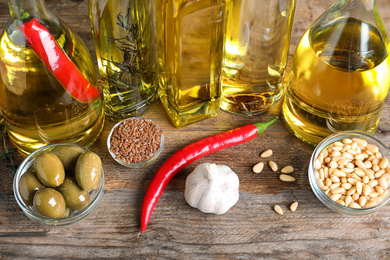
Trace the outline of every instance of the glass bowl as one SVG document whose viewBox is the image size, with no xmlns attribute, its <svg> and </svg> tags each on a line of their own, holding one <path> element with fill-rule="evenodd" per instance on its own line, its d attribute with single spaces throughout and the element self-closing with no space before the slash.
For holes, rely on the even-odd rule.
<svg viewBox="0 0 390 260">
<path fill-rule="evenodd" d="M 140 168 L 148 165 L 152 163 L 160 154 L 163 148 L 164 144 L 164 136 L 159 126 L 149 119 L 145 119 L 141 117 L 132 117 L 123 120 L 114 125 L 109 134 L 107 140 L 107 147 L 110 154 L 115 161 L 124 166 L 131 168 Z M 116 136 L 116 140 L 120 140 L 117 145 L 120 143 L 120 145 L 127 146 L 122 150 L 127 150 L 130 146 L 132 142 L 128 140 L 135 140 L 134 144 L 142 146 L 136 150 L 142 152 L 149 148 L 151 143 L 155 143 L 160 146 L 157 148 L 153 148 L 154 152 L 148 157 L 145 156 L 145 159 L 141 159 L 135 162 L 131 161 L 127 161 L 123 159 L 117 158 L 116 154 L 111 149 L 113 144 L 112 140 L 113 140 L 115 134 Z M 147 139 L 149 138 L 153 138 L 152 135 L 147 135 L 145 140 L 139 141 L 142 137 L 138 138 L 138 132 L 130 130 L 127 132 L 121 130 L 120 135 L 114 132 L 117 128 L 132 121 L 139 125 L 142 121 L 150 125 L 160 134 L 161 138 L 159 142 L 154 142 L 154 139 Z M 128 158 L 130 157 L 124 153 L 124 157 Z M 146 130 L 141 132 L 146 134 Z M 140 153 L 132 153 L 137 155 Z M 137 135 L 137 138 L 134 136 Z"/>
<path fill-rule="evenodd" d="M 25 158 L 18 168 L 14 176 L 13 185 L 13 189 L 15 198 L 18 204 L 27 217 L 39 223 L 55 226 L 62 226 L 72 224 L 77 222 L 83 219 L 92 213 L 98 206 L 102 200 L 105 191 L 104 188 L 104 172 L 102 167 L 102 175 L 100 180 L 96 187 L 90 193 L 90 204 L 82 210 L 70 210 L 68 217 L 58 218 L 52 218 L 43 216 L 32 206 L 27 206 L 23 200 L 19 192 L 19 181 L 22 175 L 32 166 L 35 159 L 38 155 L 46 152 L 50 152 L 54 147 L 62 145 L 67 146 L 78 146 L 86 152 L 89 151 L 83 147 L 73 143 L 57 143 L 44 146 L 30 154 L 29 156 Z"/>
<path fill-rule="evenodd" d="M 332 210 L 341 214 L 353 216 L 358 216 L 367 215 L 377 211 L 389 201 L 390 197 L 390 192 L 388 192 L 388 186 L 384 193 L 385 196 L 381 195 L 377 196 L 382 198 L 376 205 L 369 207 L 364 207 L 358 208 L 345 206 L 340 204 L 340 201 L 331 199 L 329 195 L 333 194 L 332 192 L 328 192 L 328 196 L 320 186 L 321 185 L 329 187 L 325 176 L 325 182 L 317 181 L 315 165 L 315 161 L 323 150 L 327 148 L 332 144 L 338 141 L 343 142 L 344 139 L 348 139 L 357 138 L 365 140 L 368 144 L 372 144 L 378 147 L 381 154 L 388 159 L 390 159 L 390 152 L 387 146 L 375 137 L 358 131 L 343 131 L 331 135 L 321 141 L 316 147 L 311 157 L 308 172 L 309 181 L 312 189 L 317 198 L 326 206 Z M 352 173 L 347 173 L 347 176 L 340 175 L 339 179 L 342 181 L 350 182 L 349 178 L 353 176 Z M 374 178 L 370 175 L 371 178 L 362 177 L 363 187 L 364 185 L 364 178 L 367 180 L 377 179 L 374 173 Z M 389 173 L 390 171 L 389 165 L 385 168 L 385 173 Z M 346 196 L 351 195 L 348 191 L 342 195 Z M 370 190 L 377 193 L 374 186 Z M 338 166 L 337 169 L 340 169 L 346 166 Z M 376 199 L 370 197 L 371 195 L 365 197 L 370 199 Z M 355 163 L 354 164 L 354 169 L 358 168 Z M 348 199 L 341 203 L 343 203 L 350 200 Z M 356 158 L 352 160 L 356 163 Z M 319 180 L 320 179 L 323 174 L 320 174 Z M 337 198 L 337 194 L 333 199 Z M 379 178 L 381 175 L 377 174 Z M 363 160 L 369 160 L 367 158 Z M 317 169 L 318 167 L 318 161 L 317 163 Z M 355 185 L 355 191 L 357 186 Z M 367 198 L 367 204 L 369 201 Z M 319 172 L 318 170 L 317 177 Z M 341 165 L 345 162 L 341 163 Z"/>
</svg>

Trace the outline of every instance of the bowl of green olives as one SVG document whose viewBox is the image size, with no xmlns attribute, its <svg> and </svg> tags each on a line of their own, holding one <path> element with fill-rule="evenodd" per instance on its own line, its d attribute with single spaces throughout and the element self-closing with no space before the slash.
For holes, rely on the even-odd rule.
<svg viewBox="0 0 390 260">
<path fill-rule="evenodd" d="M 43 224 L 60 226 L 74 223 L 83 219 L 92 213 L 99 206 L 104 194 L 104 173 L 100 157 L 96 154 L 83 147 L 73 143 L 57 143 L 45 146 L 30 154 L 20 165 L 15 174 L 13 184 L 14 195 L 18 204 L 27 217 L 35 221 Z"/>
</svg>

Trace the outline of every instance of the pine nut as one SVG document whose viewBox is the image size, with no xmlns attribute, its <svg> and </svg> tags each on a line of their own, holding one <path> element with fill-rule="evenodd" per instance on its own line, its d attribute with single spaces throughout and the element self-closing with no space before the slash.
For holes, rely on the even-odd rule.
<svg viewBox="0 0 390 260">
<path fill-rule="evenodd" d="M 368 183 L 368 185 L 372 188 L 373 188 L 379 184 L 378 180 L 374 179 L 375 180 L 370 180 Z"/>
<path fill-rule="evenodd" d="M 339 205 L 345 206 L 345 202 L 340 198 L 340 199 L 335 202 L 339 204 L 341 204 Z"/>
<path fill-rule="evenodd" d="M 366 184 L 366 185 L 363 186 L 362 194 L 365 194 L 363 195 L 368 196 L 371 192 L 371 187 L 370 186 Z"/>
<path fill-rule="evenodd" d="M 350 139 L 348 138 L 344 138 L 346 139 L 343 139 L 343 143 L 346 144 L 351 144 L 354 142 Z"/>
<path fill-rule="evenodd" d="M 371 168 L 372 166 L 372 165 L 371 161 L 366 161 L 364 162 L 365 168 Z"/>
<path fill-rule="evenodd" d="M 351 202 L 349 205 L 349 207 L 354 208 L 361 208 L 361 207 L 358 203 L 354 202 Z"/>
<path fill-rule="evenodd" d="M 341 183 L 334 183 L 330 185 L 329 186 L 329 187 L 331 190 L 337 188 L 339 188 L 341 185 Z"/>
<path fill-rule="evenodd" d="M 384 191 L 384 189 L 380 186 L 375 186 L 375 190 L 378 194 L 382 194 Z"/>
<path fill-rule="evenodd" d="M 352 160 L 354 159 L 354 156 L 351 154 L 347 152 L 343 152 L 342 155 L 344 158 Z"/>
<path fill-rule="evenodd" d="M 337 162 L 333 161 L 332 160 L 329 164 L 329 167 L 332 168 L 337 168 L 338 166 Z"/>
<path fill-rule="evenodd" d="M 379 196 L 380 194 L 376 192 L 371 192 L 369 195 L 370 198 L 375 198 Z"/>
<path fill-rule="evenodd" d="M 375 173 L 375 177 L 378 178 L 379 178 L 384 174 L 385 174 L 386 171 L 382 169 L 383 170 L 380 170 Z"/>
<path fill-rule="evenodd" d="M 368 201 L 365 205 L 365 208 L 369 208 L 375 206 L 377 203 L 377 201 L 373 200 Z"/>
<path fill-rule="evenodd" d="M 253 172 L 258 173 L 259 173 L 263 170 L 264 164 L 263 162 L 261 162 L 257 163 L 257 164 L 253 166 Z"/>
<path fill-rule="evenodd" d="M 365 175 L 365 173 L 362 169 L 358 168 L 356 169 L 355 169 L 354 173 L 355 173 L 360 177 L 366 176 Z"/>
<path fill-rule="evenodd" d="M 345 190 L 349 190 L 352 186 L 352 184 L 348 183 L 344 183 L 341 185 Z"/>
<path fill-rule="evenodd" d="M 346 194 L 346 190 L 344 188 L 341 187 L 337 188 L 331 189 L 332 194 Z"/>
<path fill-rule="evenodd" d="M 269 149 L 265 151 L 260 154 L 260 157 L 264 157 L 263 158 L 272 156 L 273 152 L 271 149 Z"/>
<path fill-rule="evenodd" d="M 371 144 L 367 144 L 365 148 L 371 152 L 373 153 L 377 153 L 379 150 L 379 148 L 375 145 Z"/>
<path fill-rule="evenodd" d="M 277 164 L 273 161 L 269 161 L 269 165 L 272 171 L 276 172 L 278 169 L 278 168 Z"/>
<path fill-rule="evenodd" d="M 282 171 L 280 172 L 285 173 L 292 173 L 294 170 L 295 169 L 291 166 L 286 166 L 280 170 Z"/>
<path fill-rule="evenodd" d="M 359 147 L 363 148 L 366 147 L 367 143 L 368 142 L 364 140 L 359 138 L 353 138 L 352 141 L 357 143 Z"/>
<path fill-rule="evenodd" d="M 275 205 L 274 207 L 274 211 L 279 214 L 281 215 L 285 214 L 284 213 L 282 209 L 279 205 Z"/>
<path fill-rule="evenodd" d="M 349 195 L 346 196 L 344 202 L 345 200 L 345 206 L 349 206 L 349 205 L 352 201 L 352 197 Z"/>
<path fill-rule="evenodd" d="M 360 197 L 358 202 L 361 207 L 364 207 L 367 201 L 366 197 L 362 196 Z"/>
<path fill-rule="evenodd" d="M 296 201 L 294 202 L 290 205 L 290 210 L 293 212 L 295 212 L 298 206 L 298 202 Z"/>
<path fill-rule="evenodd" d="M 346 173 L 337 169 L 336 168 L 333 172 L 333 175 L 339 177 L 346 177 Z"/>
<path fill-rule="evenodd" d="M 383 189 L 387 189 L 388 187 L 388 186 L 387 182 L 385 178 L 381 177 L 379 180 L 379 184 Z"/>
<path fill-rule="evenodd" d="M 332 194 L 331 196 L 330 194 L 330 199 L 333 199 L 331 200 L 336 201 L 340 199 L 342 195 L 343 194 Z"/>
<path fill-rule="evenodd" d="M 332 181 L 328 178 L 326 178 L 325 181 L 325 186 L 330 186 L 332 183 Z"/>
<path fill-rule="evenodd" d="M 289 175 L 283 174 L 282 174 L 279 176 L 280 180 L 281 180 L 285 182 L 294 182 L 295 180 L 295 178 Z M 322 183 L 322 180 L 321 181 Z"/>
<path fill-rule="evenodd" d="M 353 195 L 356 191 L 356 186 L 351 187 L 347 192 L 347 195 Z"/>
<path fill-rule="evenodd" d="M 360 196 L 358 195 L 360 194 L 355 193 L 353 194 L 352 195 L 352 200 L 354 201 L 358 200 Z"/>
<path fill-rule="evenodd" d="M 355 162 L 356 166 L 357 166 L 362 169 L 365 168 L 365 165 L 362 160 L 356 160 Z"/>
<path fill-rule="evenodd" d="M 314 167 L 317 171 L 318 170 L 321 168 L 321 164 L 319 160 L 317 159 L 315 159 L 314 163 Z"/>
<path fill-rule="evenodd" d="M 364 155 L 362 154 L 359 154 L 355 155 L 354 159 L 356 160 L 363 161 L 364 159 Z"/>
<path fill-rule="evenodd" d="M 357 194 L 361 195 L 363 190 L 363 184 L 361 182 L 357 182 L 356 185 L 355 184 Z"/>
<path fill-rule="evenodd" d="M 355 185 L 357 181 L 355 178 L 349 178 L 347 179 L 348 183 L 349 183 L 353 185 Z"/>
</svg>

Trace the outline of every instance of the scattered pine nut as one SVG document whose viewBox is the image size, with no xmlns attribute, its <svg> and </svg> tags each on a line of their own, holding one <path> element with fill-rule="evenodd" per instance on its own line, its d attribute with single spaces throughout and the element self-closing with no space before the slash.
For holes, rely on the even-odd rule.
<svg viewBox="0 0 390 260">
<path fill-rule="evenodd" d="M 295 212 L 298 206 L 298 202 L 296 201 L 294 202 L 290 205 L 290 210 L 293 212 Z"/>
<path fill-rule="evenodd" d="M 274 152 L 270 149 L 269 149 L 265 151 L 260 154 L 260 157 L 266 158 L 264 157 L 270 157 L 273 153 Z"/>
<path fill-rule="evenodd" d="M 285 214 L 284 213 L 282 209 L 279 205 L 275 205 L 274 208 L 275 212 L 281 215 Z"/>
<path fill-rule="evenodd" d="M 282 174 L 279 176 L 280 180 L 281 180 L 285 182 L 294 182 L 295 180 L 295 178 L 289 175 L 285 174 Z"/>
<path fill-rule="evenodd" d="M 263 162 L 261 162 L 257 163 L 257 164 L 253 166 L 253 172 L 258 173 L 259 173 L 263 170 L 264 164 Z"/>
<path fill-rule="evenodd" d="M 294 170 L 295 169 L 291 166 L 286 166 L 280 170 L 282 171 L 280 172 L 285 173 L 292 173 Z"/>
<path fill-rule="evenodd" d="M 272 170 L 272 171 L 276 172 L 278 169 L 278 168 L 277 164 L 273 161 L 269 161 L 269 165 Z"/>
</svg>

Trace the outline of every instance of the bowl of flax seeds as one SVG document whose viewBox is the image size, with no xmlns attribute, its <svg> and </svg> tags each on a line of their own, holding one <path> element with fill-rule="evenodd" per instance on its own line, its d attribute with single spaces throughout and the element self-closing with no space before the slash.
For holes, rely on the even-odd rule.
<svg viewBox="0 0 390 260">
<path fill-rule="evenodd" d="M 152 121 L 141 117 L 133 117 L 122 120 L 111 129 L 107 139 L 107 147 L 109 152 L 116 162 L 124 166 L 131 168 L 140 168 L 148 165 L 156 159 L 162 151 L 164 143 L 164 136 L 159 126 Z"/>
</svg>

